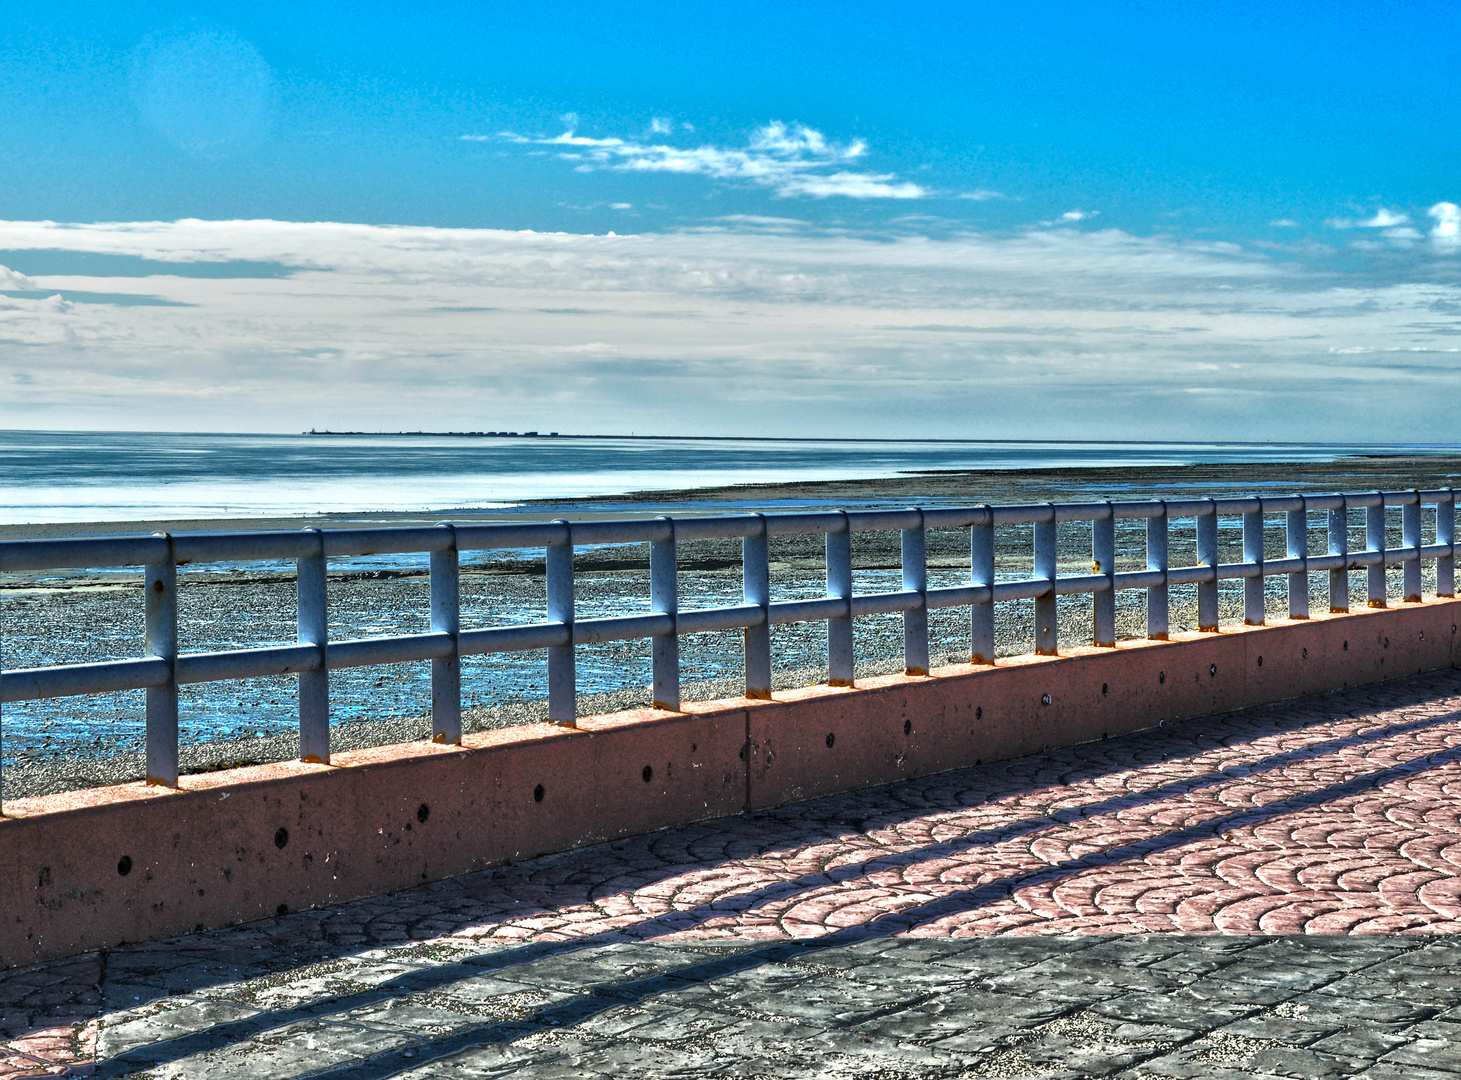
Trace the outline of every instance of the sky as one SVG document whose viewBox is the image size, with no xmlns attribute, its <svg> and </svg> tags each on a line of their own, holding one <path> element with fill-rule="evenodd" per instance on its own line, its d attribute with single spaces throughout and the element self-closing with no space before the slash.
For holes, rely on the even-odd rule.
<svg viewBox="0 0 1461 1080">
<path fill-rule="evenodd" d="M 357 4 L 0 3 L 0 427 L 234 431 L 554 429 L 568 432 L 920 437 L 1456 440 L 1461 371 L 1461 11 L 1455 4 Z"/>
</svg>

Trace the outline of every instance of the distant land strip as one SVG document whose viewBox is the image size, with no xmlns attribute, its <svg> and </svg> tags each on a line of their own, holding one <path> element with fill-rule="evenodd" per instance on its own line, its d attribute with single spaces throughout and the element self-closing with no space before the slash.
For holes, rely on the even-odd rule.
<svg viewBox="0 0 1461 1080">
<path fill-rule="evenodd" d="M 720 442 L 731 441 L 821 443 L 936 443 L 947 444 L 1181 446 L 1195 445 L 1178 440 L 1010 438 L 880 437 L 739 436 L 732 435 L 624 434 L 591 433 L 571 434 L 531 430 L 519 431 L 377 431 L 312 429 L 300 433 L 307 436 L 332 437 L 441 437 L 464 438 L 520 437 L 579 439 L 663 440 Z M 1329 444 L 1304 441 L 1262 440 L 1198 440 L 1202 446 L 1307 447 L 1322 448 Z M 1443 444 L 1429 443 L 1409 444 L 1347 442 L 1332 445 L 1333 449 L 1372 448 L 1396 452 L 1422 446 L 1461 449 L 1461 444 Z"/>
</svg>

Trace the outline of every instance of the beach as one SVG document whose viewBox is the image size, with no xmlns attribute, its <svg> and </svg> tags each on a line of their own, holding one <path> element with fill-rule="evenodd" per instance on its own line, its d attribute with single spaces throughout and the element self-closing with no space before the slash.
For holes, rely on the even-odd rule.
<svg viewBox="0 0 1461 1080">
<path fill-rule="evenodd" d="M 1452 487 L 1461 484 L 1461 456 L 1346 458 L 1336 462 L 931 471 L 871 479 L 762 483 L 534 501 L 487 510 L 209 519 L 0 527 L 4 539 L 129 532 L 427 524 L 442 520 L 545 520 L 837 508 L 879 508 L 1131 499 Z M 3 795 L 6 799 L 141 778 L 142 692 L 133 692 L 5 706 Z M 0 588 L 5 610 L 5 668 L 139 656 L 143 644 L 139 572 L 8 575 Z M 298 753 L 293 677 L 183 687 L 180 693 L 183 771 L 293 758 Z M 245 647 L 294 640 L 293 568 L 282 566 L 223 566 L 180 569 L 180 623 L 184 651 Z M 345 749 L 428 738 L 429 663 L 332 672 L 333 747 Z M 428 628 L 425 556 L 331 561 L 331 638 L 417 632 Z M 542 553 L 483 552 L 462 557 L 462 625 L 507 625 L 542 620 L 545 603 Z M 540 720 L 546 716 L 544 655 L 527 653 L 472 658 L 463 662 L 464 729 L 468 732 Z M 647 545 L 582 549 L 575 560 L 579 617 L 648 611 Z M 578 648 L 580 715 L 648 705 L 649 642 L 643 640 Z M 681 606 L 687 608 L 739 602 L 741 581 L 739 541 L 695 541 L 680 545 Z M 681 643 L 685 700 L 731 697 L 743 692 L 739 632 L 689 635 Z M 823 537 L 773 537 L 770 562 L 774 601 L 823 595 Z M 825 629 L 820 623 L 776 627 L 772 634 L 776 689 L 825 680 Z M 853 541 L 854 588 L 862 594 L 899 588 L 899 536 L 895 533 L 858 534 Z M 900 617 L 868 616 L 854 620 L 858 677 L 903 670 Z M 929 581 L 933 587 L 966 583 L 969 571 L 968 530 L 934 530 L 928 536 Z M 968 664 L 968 610 L 930 612 L 930 644 L 935 664 Z M 1031 603 L 997 605 L 997 651 L 1001 657 L 1031 651 Z M 1030 528 L 999 529 L 996 568 L 1017 577 L 1030 573 Z M 1090 526 L 1071 524 L 1059 530 L 1060 573 L 1089 573 Z M 1067 597 L 1059 602 L 1061 643 L 1090 644 L 1090 597 Z M 1118 530 L 1118 571 L 1145 567 L 1143 522 L 1123 522 Z M 1145 636 L 1145 593 L 1118 593 L 1118 637 Z M 1195 586 L 1171 589 L 1171 629 L 1196 629 Z M 1195 540 L 1179 521 L 1171 534 L 1172 565 L 1195 563 Z M 1241 582 L 1228 582 L 1221 589 L 1224 622 L 1241 621 Z M 1284 581 L 1268 580 L 1269 615 L 1286 613 Z M 1327 575 L 1311 576 L 1311 605 L 1328 609 Z M 1225 528 L 1221 561 L 1238 561 L 1241 537 Z M 1282 529 L 1269 522 L 1270 555 L 1282 555 Z M 1313 515 L 1310 550 L 1322 550 L 1323 523 Z M 1363 574 L 1354 574 L 1351 594 L 1362 604 Z M 1355 515 L 1352 545 L 1363 545 L 1363 529 Z M 1393 568 L 1392 595 L 1399 598 L 1399 568 Z"/>
</svg>

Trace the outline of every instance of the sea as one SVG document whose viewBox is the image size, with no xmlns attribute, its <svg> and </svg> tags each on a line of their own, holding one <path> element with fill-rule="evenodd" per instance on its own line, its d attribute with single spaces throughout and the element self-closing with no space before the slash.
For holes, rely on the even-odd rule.
<svg viewBox="0 0 1461 1080">
<path fill-rule="evenodd" d="M 530 500 L 566 502 L 596 496 L 759 483 L 872 478 L 935 470 L 1174 465 L 1233 462 L 1321 462 L 1359 455 L 1456 455 L 1459 447 L 1445 444 L 950 440 L 834 440 L 605 437 L 512 433 L 452 435 L 414 434 L 256 434 L 12 431 L 0 431 L 0 525 L 90 523 L 509 509 Z"/>
</svg>

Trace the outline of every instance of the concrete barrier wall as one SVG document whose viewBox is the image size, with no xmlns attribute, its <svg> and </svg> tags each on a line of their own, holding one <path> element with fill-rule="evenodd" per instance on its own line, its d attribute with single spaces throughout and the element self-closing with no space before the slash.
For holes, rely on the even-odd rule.
<svg viewBox="0 0 1461 1080">
<path fill-rule="evenodd" d="M 1196 717 L 1458 665 L 1458 601 L 1436 600 L 1401 607 L 1096 649 L 1001 660 L 995 667 L 940 669 L 924 679 L 893 676 L 861 681 L 856 688 L 814 687 L 782 694 L 769 703 L 738 699 L 689 705 L 679 715 L 645 710 L 584 719 L 577 731 L 541 724 L 469 736 L 459 748 L 416 743 L 341 754 L 328 766 L 292 762 L 186 777 L 176 791 L 131 784 L 7 803 L 0 827 L 0 964 L 8 966 L 379 894 L 506 862 L 691 822 L 1132 732 L 1166 720 Z"/>
</svg>

